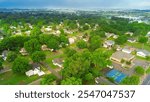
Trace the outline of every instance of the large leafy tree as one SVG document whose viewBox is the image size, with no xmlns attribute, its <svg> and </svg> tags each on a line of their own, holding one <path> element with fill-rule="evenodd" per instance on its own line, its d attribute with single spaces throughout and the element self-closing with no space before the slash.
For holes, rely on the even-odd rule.
<svg viewBox="0 0 150 102">
<path fill-rule="evenodd" d="M 77 42 L 77 47 L 81 49 L 87 48 L 87 43 L 83 40 L 81 40 Z"/>
<path fill-rule="evenodd" d="M 82 85 L 82 80 L 80 78 L 70 77 L 71 78 L 66 78 L 66 79 L 61 81 L 61 85 Z"/>
<path fill-rule="evenodd" d="M 27 51 L 27 52 L 32 53 L 36 51 L 40 51 L 41 50 L 41 46 L 38 40 L 36 39 L 32 39 L 30 40 L 26 42 L 25 42 L 24 46 Z"/>
<path fill-rule="evenodd" d="M 115 40 L 116 44 L 122 45 L 123 44 L 127 42 L 127 36 L 126 35 L 122 35 L 120 36 Z"/>
<path fill-rule="evenodd" d="M 110 59 L 109 61 L 110 53 L 109 55 L 108 51 L 105 51 L 101 49 L 97 49 L 97 50 L 93 52 L 92 57 L 92 62 L 95 66 L 96 68 L 100 68 L 101 69 L 107 67 L 107 65 L 110 65 L 111 63 Z"/>
<path fill-rule="evenodd" d="M 57 50 L 59 47 L 59 41 L 55 39 L 52 39 L 47 42 L 47 46 L 52 49 Z"/>
<path fill-rule="evenodd" d="M 66 48 L 64 51 L 64 52 L 67 57 L 71 57 L 72 56 L 76 53 L 77 53 L 77 51 L 71 48 Z"/>
<path fill-rule="evenodd" d="M 23 47 L 25 42 L 29 40 L 29 37 L 21 36 L 15 36 L 11 37 L 7 37 L 3 39 L 0 43 L 0 49 L 1 51 L 6 50 L 14 50 L 12 51 L 18 50 L 22 47 Z"/>
<path fill-rule="evenodd" d="M 90 62 L 91 55 L 89 51 L 87 50 L 85 50 L 85 51 L 74 54 L 72 57 L 66 59 L 64 63 L 64 68 L 62 72 L 64 78 L 71 77 L 71 76 L 78 77 L 83 77 L 85 73 L 87 73 L 90 67 L 90 64 L 91 60 Z"/>
<path fill-rule="evenodd" d="M 145 71 L 143 67 L 139 66 L 138 65 L 135 69 L 135 72 L 140 75 L 144 75 L 145 73 Z"/>
<path fill-rule="evenodd" d="M 44 52 L 40 51 L 37 51 L 33 53 L 31 57 L 34 62 L 38 62 L 42 61 L 46 59 L 46 56 Z"/>
<path fill-rule="evenodd" d="M 91 36 L 90 39 L 89 44 L 89 48 L 92 52 L 93 51 L 99 48 L 102 44 L 101 40 L 99 36 Z"/>
<path fill-rule="evenodd" d="M 51 74 L 44 76 L 41 81 L 41 85 L 54 85 L 55 83 L 54 82 L 57 78 L 55 75 Z"/>
<path fill-rule="evenodd" d="M 7 57 L 7 61 L 10 62 L 14 61 L 17 57 L 17 54 L 16 53 L 11 51 L 11 52 L 8 53 Z"/>
<path fill-rule="evenodd" d="M 23 74 L 31 68 L 30 63 L 29 65 L 29 60 L 23 57 L 17 57 L 13 63 L 12 68 L 12 70 L 14 73 Z"/>
</svg>

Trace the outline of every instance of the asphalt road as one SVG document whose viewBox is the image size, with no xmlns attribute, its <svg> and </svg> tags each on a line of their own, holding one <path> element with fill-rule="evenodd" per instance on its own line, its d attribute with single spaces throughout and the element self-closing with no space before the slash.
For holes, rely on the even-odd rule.
<svg viewBox="0 0 150 102">
<path fill-rule="evenodd" d="M 143 82 L 142 85 L 150 85 L 150 76 L 149 74 Z"/>
</svg>

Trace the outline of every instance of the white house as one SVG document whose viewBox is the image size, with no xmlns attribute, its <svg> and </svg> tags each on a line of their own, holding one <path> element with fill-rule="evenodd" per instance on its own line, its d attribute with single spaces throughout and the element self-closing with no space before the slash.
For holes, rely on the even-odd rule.
<svg viewBox="0 0 150 102">
<path fill-rule="evenodd" d="M 29 77 L 34 75 L 34 71 L 32 70 L 30 70 L 25 73 L 28 77 Z"/>
<path fill-rule="evenodd" d="M 150 52 L 146 50 L 138 49 L 136 55 L 142 57 L 146 58 L 146 57 L 150 56 Z"/>
<path fill-rule="evenodd" d="M 35 75 L 41 76 L 45 74 L 46 73 L 40 70 L 40 66 L 38 64 L 34 63 L 32 64 L 33 68 L 33 69 L 26 72 L 25 74 L 29 77 Z"/>
<path fill-rule="evenodd" d="M 115 42 L 111 40 L 108 40 L 104 42 L 103 47 L 108 48 L 110 48 L 114 46 Z"/>
<path fill-rule="evenodd" d="M 130 38 L 129 37 L 128 42 L 133 43 L 137 42 L 136 41 L 136 39 Z"/>
<path fill-rule="evenodd" d="M 75 43 L 75 39 L 77 38 L 69 38 L 68 41 L 69 39 L 69 44 L 71 44 Z"/>
<path fill-rule="evenodd" d="M 129 46 L 125 46 L 122 50 L 122 52 L 128 53 L 128 54 L 132 53 L 135 49 L 135 48 Z"/>
<path fill-rule="evenodd" d="M 56 66 L 63 67 L 63 60 L 59 58 L 55 58 L 57 59 L 52 60 L 52 63 Z"/>
<path fill-rule="evenodd" d="M 3 50 L 1 57 L 2 55 L 3 60 L 6 61 L 8 53 L 8 51 L 6 49 L 4 52 Z"/>
<path fill-rule="evenodd" d="M 134 33 L 132 32 L 127 32 L 124 34 L 128 35 L 133 36 Z"/>
<path fill-rule="evenodd" d="M 150 37 L 150 31 L 149 31 L 146 36 L 146 37 Z"/>
</svg>

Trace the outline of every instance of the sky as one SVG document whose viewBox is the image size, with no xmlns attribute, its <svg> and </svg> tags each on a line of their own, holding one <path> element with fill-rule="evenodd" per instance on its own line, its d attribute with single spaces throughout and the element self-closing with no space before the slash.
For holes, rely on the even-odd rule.
<svg viewBox="0 0 150 102">
<path fill-rule="evenodd" d="M 114 8 L 131 9 L 150 9 L 150 0 L 0 0 L 0 8 L 103 8 L 107 9 L 107 8 L 109 9 Z"/>
</svg>

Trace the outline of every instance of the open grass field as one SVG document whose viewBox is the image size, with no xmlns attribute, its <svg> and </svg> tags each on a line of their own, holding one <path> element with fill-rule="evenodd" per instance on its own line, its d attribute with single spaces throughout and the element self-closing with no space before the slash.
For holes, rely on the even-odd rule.
<svg viewBox="0 0 150 102">
<path fill-rule="evenodd" d="M 37 76 L 28 77 L 25 75 L 21 75 L 15 74 L 11 71 L 1 74 L 0 75 L 0 85 L 25 85 L 30 83 L 40 78 L 41 77 Z"/>
</svg>

